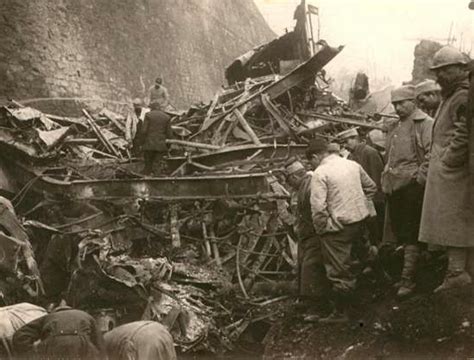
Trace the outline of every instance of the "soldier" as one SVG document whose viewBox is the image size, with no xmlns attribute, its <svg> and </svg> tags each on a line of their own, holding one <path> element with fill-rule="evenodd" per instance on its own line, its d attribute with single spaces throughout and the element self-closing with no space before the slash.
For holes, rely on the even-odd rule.
<svg viewBox="0 0 474 360">
<path fill-rule="evenodd" d="M 312 220 L 315 231 L 320 239 L 323 260 L 327 277 L 332 287 L 332 299 L 335 305 L 333 313 L 328 317 L 319 321 L 330 323 L 348 321 L 347 312 L 348 302 L 355 287 L 355 276 L 350 269 L 352 246 L 363 238 L 364 222 L 370 215 L 370 202 L 377 189 L 376 185 L 358 163 L 328 152 L 328 143 L 322 138 L 316 138 L 310 144 L 306 152 L 308 159 L 315 168 L 311 181 L 311 195 L 310 200 Z"/>
<path fill-rule="evenodd" d="M 468 113 L 467 109 L 469 84 L 466 66 L 466 59 L 463 54 L 453 47 L 445 46 L 434 55 L 432 68 L 441 87 L 442 102 L 438 111 L 433 131 L 431 154 L 421 224 L 419 240 L 430 245 L 447 246 L 448 268 L 443 283 L 434 291 L 439 291 L 455 287 L 464 286 L 471 283 L 471 277 L 466 270 L 467 254 L 469 249 L 474 247 L 474 206 L 470 198 L 469 160 L 469 138 Z"/>
<path fill-rule="evenodd" d="M 126 360 L 130 359 L 145 360 L 149 359 L 172 360 L 177 359 L 172 336 L 165 326 L 157 322 L 151 321 L 136 321 L 116 327 L 104 335 L 105 345 L 109 359 L 114 360 Z"/>
<path fill-rule="evenodd" d="M 387 196 L 389 220 L 398 244 L 404 246 L 404 260 L 401 281 L 397 284 L 398 290 L 397 295 L 401 297 L 411 294 L 415 289 L 414 277 L 420 250 L 418 243 L 418 236 L 423 200 L 424 187 L 428 165 L 431 134 L 433 123 L 433 119 L 416 107 L 414 85 L 404 85 L 392 91 L 391 95 L 392 103 L 400 119 L 391 124 L 387 137 L 385 169 L 382 175 L 382 189 Z"/>
<path fill-rule="evenodd" d="M 440 92 L 441 88 L 436 82 L 430 79 L 428 79 L 421 82 L 415 86 L 415 95 L 418 106 L 420 109 L 432 117 L 434 117 L 441 101 L 441 97 Z"/>
<path fill-rule="evenodd" d="M 168 148 L 166 143 L 166 139 L 171 137 L 172 135 L 171 131 L 170 118 L 163 110 L 159 102 L 154 102 L 150 105 L 151 111 L 146 114 L 144 121 L 140 129 L 139 138 L 139 142 L 142 148 L 144 156 L 144 164 L 143 175 L 149 175 L 153 172 L 153 168 L 155 161 L 158 161 L 160 166 L 159 174 L 163 165 L 164 156 L 167 154 Z"/>
<path fill-rule="evenodd" d="M 353 128 L 342 132 L 338 136 L 344 143 L 345 148 L 350 152 L 348 159 L 355 161 L 362 166 L 362 167 L 376 184 L 378 189 L 373 200 L 377 214 L 377 216 L 371 219 L 368 223 L 370 235 L 370 241 L 372 245 L 376 245 L 381 241 L 383 229 L 384 215 L 384 209 L 385 205 L 384 196 L 381 187 L 381 175 L 384 168 L 383 160 L 379 152 L 371 146 L 366 143 L 361 139 L 357 129 Z"/>
<path fill-rule="evenodd" d="M 169 94 L 167 89 L 163 84 L 163 80 L 161 76 L 160 76 L 156 78 L 155 83 L 149 90 L 149 104 L 150 108 L 152 103 L 157 103 L 160 105 L 161 109 L 166 110 L 170 104 L 169 99 Z"/>
<path fill-rule="evenodd" d="M 105 359 L 105 349 L 103 343 L 103 337 L 93 317 L 83 311 L 74 309 L 68 306 L 63 300 L 51 313 L 30 322 L 15 332 L 13 339 L 13 345 L 15 353 L 21 358 L 31 355 L 34 358 L 35 341 L 41 340 L 36 350 L 37 358 L 44 359 L 82 359 L 86 360 L 95 359 Z"/>
<path fill-rule="evenodd" d="M 302 163 L 298 161 L 295 161 L 286 167 L 286 171 L 287 181 L 295 191 L 296 202 L 294 232 L 297 238 L 298 244 L 299 286 L 299 293 L 305 304 L 311 306 L 324 295 L 327 283 L 321 252 L 321 247 L 320 242 L 313 227 L 310 202 L 311 188 L 311 173 L 308 173 Z"/>
</svg>

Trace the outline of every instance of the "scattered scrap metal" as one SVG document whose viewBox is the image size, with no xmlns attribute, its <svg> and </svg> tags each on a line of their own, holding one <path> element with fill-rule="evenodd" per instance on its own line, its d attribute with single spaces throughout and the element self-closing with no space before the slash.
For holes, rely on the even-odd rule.
<svg viewBox="0 0 474 360">
<path fill-rule="evenodd" d="M 273 314 L 268 308 L 284 298 L 259 292 L 259 284 L 266 284 L 271 288 L 283 280 L 292 281 L 296 270 L 297 247 L 291 231 L 293 220 L 289 203 L 290 195 L 279 170 L 290 160 L 303 154 L 307 143 L 314 134 L 333 138 L 335 133 L 353 126 L 379 128 L 375 121 L 348 113 L 346 105 L 327 90 L 319 71 L 342 50 L 323 45 L 313 57 L 286 75 L 250 79 L 221 90 L 209 104 L 192 106 L 187 112 L 173 114 L 172 124 L 176 137 L 167 141 L 172 146 L 167 161 L 168 175 L 160 178 L 141 177 L 140 173 L 141 161 L 134 157 L 131 146 L 138 119 L 132 111 L 123 117 L 105 109 L 96 115 L 84 109 L 82 118 L 61 117 L 42 113 L 14 102 L 0 110 L 0 149 L 5 155 L 1 165 L 4 183 L 12 179 L 18 188 L 11 201 L 31 236 L 13 232 L 2 234 L 1 250 L 11 247 L 21 247 L 29 277 L 17 275 L 20 284 L 35 282 L 36 288 L 18 297 L 17 292 L 2 293 L 5 305 L 33 297 L 38 302 L 65 297 L 75 306 L 128 321 L 142 319 L 156 319 L 168 325 L 182 351 L 230 349 L 252 322 L 262 321 Z M 17 271 L 18 252 L 12 250 L 0 263 L 6 271 Z M 34 265 L 34 257 L 40 265 L 40 272 Z"/>
</svg>

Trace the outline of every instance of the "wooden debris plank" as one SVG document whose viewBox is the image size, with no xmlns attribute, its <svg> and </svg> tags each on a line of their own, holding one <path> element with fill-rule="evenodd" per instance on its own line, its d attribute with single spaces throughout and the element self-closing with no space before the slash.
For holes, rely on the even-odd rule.
<svg viewBox="0 0 474 360">
<path fill-rule="evenodd" d="M 259 139 L 244 117 L 241 112 L 237 109 L 235 109 L 234 112 L 235 115 L 240 124 L 248 135 L 249 135 L 255 145 L 262 145 L 261 141 Z"/>
<path fill-rule="evenodd" d="M 264 93 L 268 94 L 270 99 L 273 99 L 299 84 L 310 77 L 313 76 L 335 57 L 343 48 L 342 46 L 338 48 L 333 48 L 328 46 L 324 46 L 310 59 L 298 67 L 282 78 L 260 89 L 248 97 L 240 101 L 227 111 L 209 121 L 206 127 L 202 126 L 199 132 L 204 131 L 215 123 L 223 118 L 236 109 L 240 109 L 245 104 L 249 104 L 250 108 L 256 104 L 260 104 L 260 95 Z"/>
<path fill-rule="evenodd" d="M 97 144 L 99 140 L 95 138 L 66 138 L 64 141 L 65 144 L 88 144 Z"/>
<path fill-rule="evenodd" d="M 237 121 L 231 121 L 228 126 L 223 135 L 221 139 L 220 145 L 223 146 L 224 146 L 227 141 L 227 139 L 229 135 L 233 130 L 237 124 Z"/>
<path fill-rule="evenodd" d="M 208 110 L 205 118 L 202 124 L 204 126 L 208 123 L 210 119 L 213 114 L 215 108 L 218 102 L 218 101 L 220 94 L 221 93 L 217 92 Z"/>
<path fill-rule="evenodd" d="M 86 119 L 88 123 L 98 138 L 103 144 L 107 150 L 117 157 L 121 158 L 120 154 L 114 147 L 105 137 L 101 132 L 99 127 L 96 125 L 94 120 L 88 112 L 84 109 L 82 109 L 82 111 L 86 117 Z"/>
<path fill-rule="evenodd" d="M 166 142 L 168 144 L 173 144 L 196 148 L 200 149 L 213 150 L 220 150 L 221 148 L 220 146 L 202 143 L 192 142 L 183 140 L 171 139 L 167 139 Z"/>
<path fill-rule="evenodd" d="M 101 111 L 100 115 L 101 115 L 105 117 L 113 123 L 117 129 L 119 129 L 124 135 L 126 131 L 125 129 L 125 126 L 119 122 L 119 121 L 116 117 L 117 115 L 110 111 L 106 109 L 105 109 Z"/>
<path fill-rule="evenodd" d="M 383 126 L 378 125 L 360 121 L 334 116 L 332 115 L 322 114 L 311 112 L 302 112 L 297 114 L 298 115 L 310 117 L 331 122 L 340 123 L 350 125 L 375 129 L 383 130 Z"/>
</svg>

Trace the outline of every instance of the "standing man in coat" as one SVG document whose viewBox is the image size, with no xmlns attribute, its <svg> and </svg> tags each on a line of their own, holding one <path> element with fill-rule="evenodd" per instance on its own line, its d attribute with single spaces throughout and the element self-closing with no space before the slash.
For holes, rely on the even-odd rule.
<svg viewBox="0 0 474 360">
<path fill-rule="evenodd" d="M 299 293 L 303 300 L 307 305 L 311 306 L 322 297 L 325 293 L 327 282 L 321 251 L 321 244 L 313 226 L 310 201 L 311 191 L 311 181 L 312 175 L 308 173 L 302 163 L 298 161 L 294 161 L 286 167 L 286 180 L 295 191 L 296 201 L 294 231 L 297 238 L 298 244 L 299 282 Z"/>
<path fill-rule="evenodd" d="M 356 278 L 351 269 L 351 256 L 353 244 L 362 241 L 365 220 L 370 214 L 369 204 L 377 190 L 376 185 L 358 163 L 328 152 L 328 144 L 324 138 L 316 138 L 310 143 L 306 152 L 307 158 L 315 168 L 311 181 L 311 194 L 310 201 L 313 225 L 316 234 L 319 235 L 323 259 L 327 277 L 332 287 L 332 299 L 335 305 L 334 312 L 328 317 L 319 321 L 330 323 L 348 321 L 346 310 L 355 287 Z"/>
<path fill-rule="evenodd" d="M 448 268 L 443 282 L 434 292 L 456 287 L 464 286 L 471 283 L 471 277 L 466 271 L 467 255 L 469 248 L 474 247 L 474 210 L 470 192 L 469 175 L 469 137 L 467 108 L 469 83 L 466 65 L 466 59 L 463 54 L 453 47 L 445 46 L 435 53 L 431 69 L 435 72 L 437 80 L 441 87 L 442 101 L 436 119 L 433 132 L 431 155 L 419 238 L 421 242 L 436 245 L 446 246 L 448 255 Z"/>
<path fill-rule="evenodd" d="M 418 237 L 429 156 L 431 135 L 433 123 L 433 119 L 417 107 L 415 100 L 415 90 L 413 85 L 405 85 L 393 90 L 391 95 L 392 103 L 400 119 L 391 125 L 387 137 L 385 168 L 382 177 L 382 189 L 387 196 L 388 208 L 388 214 L 392 229 L 398 244 L 404 246 L 404 259 L 403 268 L 397 294 L 400 297 L 406 296 L 412 293 L 415 287 L 414 277 L 420 250 L 418 243 Z"/>
<path fill-rule="evenodd" d="M 370 241 L 372 245 L 376 245 L 381 241 L 382 237 L 384 220 L 385 206 L 384 195 L 381 188 L 381 175 L 384 168 L 383 160 L 379 152 L 371 146 L 361 140 L 360 136 L 357 129 L 354 128 L 341 132 L 338 136 L 344 143 L 345 148 L 350 152 L 348 159 L 356 162 L 361 165 L 366 172 L 377 185 L 377 192 L 375 195 L 373 200 L 377 216 L 372 218 L 368 222 Z"/>
<path fill-rule="evenodd" d="M 40 359 L 68 359 L 99 360 L 105 358 L 105 349 L 101 332 L 96 323 L 95 319 L 84 311 L 73 309 L 67 306 L 63 300 L 60 305 L 49 314 L 32 321 L 17 330 L 13 337 L 13 345 L 16 355 L 20 358 L 24 358 L 29 356 L 36 357 Z M 37 347 L 36 354 L 34 352 L 35 347 L 34 343 L 39 340 L 41 341 Z"/>
<path fill-rule="evenodd" d="M 441 89 L 439 85 L 435 81 L 430 79 L 426 79 L 415 86 L 415 93 L 417 104 L 419 108 L 430 116 L 434 118 L 435 115 L 441 101 L 441 95 L 440 93 Z"/>
<path fill-rule="evenodd" d="M 148 175 L 152 174 L 155 161 L 159 162 L 160 169 L 158 173 L 159 174 L 163 165 L 164 156 L 167 154 L 168 148 L 166 143 L 166 139 L 171 137 L 171 132 L 170 117 L 163 111 L 159 102 L 154 102 L 150 105 L 151 111 L 146 114 L 145 118 L 140 130 L 139 139 L 144 155 L 144 165 L 143 174 Z"/>
</svg>

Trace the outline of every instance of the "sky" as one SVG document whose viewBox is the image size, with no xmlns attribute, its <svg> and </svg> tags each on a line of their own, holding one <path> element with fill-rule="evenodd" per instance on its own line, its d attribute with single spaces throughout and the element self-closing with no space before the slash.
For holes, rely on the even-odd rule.
<svg viewBox="0 0 474 360">
<path fill-rule="evenodd" d="M 474 56 L 474 10 L 468 10 L 469 0 L 307 0 L 307 2 L 320 8 L 321 38 L 326 40 L 332 46 L 345 45 L 344 49 L 327 67 L 329 74 L 349 70 L 355 73 L 361 70 L 367 72 L 370 78 L 389 78 L 394 86 L 411 79 L 414 47 L 421 38 L 435 40 L 446 45 L 449 34 L 455 38 L 454 46 Z M 258 7 L 272 29 L 279 35 L 285 33 L 285 28 L 292 30 L 294 25 L 293 12 L 300 0 L 254 0 Z"/>
</svg>

